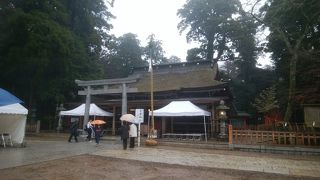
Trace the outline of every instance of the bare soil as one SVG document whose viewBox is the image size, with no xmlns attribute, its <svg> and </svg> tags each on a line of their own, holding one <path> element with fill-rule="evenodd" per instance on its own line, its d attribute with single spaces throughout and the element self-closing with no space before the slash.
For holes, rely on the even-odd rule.
<svg viewBox="0 0 320 180">
<path fill-rule="evenodd" d="M 13 179 L 29 179 L 38 180 L 54 179 L 58 180 L 85 179 L 93 179 L 97 180 L 102 179 L 168 179 L 172 180 L 179 179 L 216 179 L 231 180 L 238 179 L 267 180 L 271 179 L 275 180 L 292 179 L 315 179 L 317 178 L 305 177 L 289 176 L 276 174 L 256 172 L 225 169 L 221 169 L 202 167 L 175 165 L 160 163 L 147 162 L 113 158 L 90 155 L 80 155 L 61 159 L 54 160 L 22 166 L 4 169 L 0 169 L 0 179 L 8 180 Z"/>
</svg>

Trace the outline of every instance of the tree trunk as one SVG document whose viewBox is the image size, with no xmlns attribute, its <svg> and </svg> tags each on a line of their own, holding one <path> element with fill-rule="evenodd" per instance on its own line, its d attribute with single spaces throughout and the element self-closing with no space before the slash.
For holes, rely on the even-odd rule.
<svg viewBox="0 0 320 180">
<path fill-rule="evenodd" d="M 289 81 L 288 97 L 288 101 L 286 110 L 285 114 L 284 119 L 285 122 L 289 122 L 290 119 L 292 115 L 293 102 L 295 94 L 296 88 L 296 68 L 298 57 L 298 53 L 296 49 L 295 51 L 291 51 L 293 52 L 292 57 L 290 60 L 290 64 Z"/>
<path fill-rule="evenodd" d="M 208 37 L 207 40 L 208 38 L 207 51 L 207 60 L 209 60 L 213 61 L 213 37 Z"/>
</svg>

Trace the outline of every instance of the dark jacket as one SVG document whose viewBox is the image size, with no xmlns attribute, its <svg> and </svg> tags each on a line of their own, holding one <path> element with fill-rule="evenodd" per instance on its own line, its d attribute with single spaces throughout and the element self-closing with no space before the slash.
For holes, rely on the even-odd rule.
<svg viewBox="0 0 320 180">
<path fill-rule="evenodd" d="M 129 126 L 127 124 L 123 124 L 120 129 L 120 133 L 121 139 L 125 139 L 129 138 Z"/>
<path fill-rule="evenodd" d="M 95 129 L 94 127 L 95 135 L 96 136 L 101 136 L 102 130 L 101 128 L 97 127 Z"/>
<path fill-rule="evenodd" d="M 77 131 L 78 126 L 78 122 L 72 122 L 70 127 L 70 131 L 73 133 L 76 133 Z"/>
</svg>

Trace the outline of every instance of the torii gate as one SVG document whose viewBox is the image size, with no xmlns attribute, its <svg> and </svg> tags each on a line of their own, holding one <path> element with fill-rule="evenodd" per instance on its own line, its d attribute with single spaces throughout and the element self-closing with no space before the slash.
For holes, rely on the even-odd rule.
<svg viewBox="0 0 320 180">
<path fill-rule="evenodd" d="M 136 76 L 132 76 L 125 78 L 107 79 L 97 80 L 85 81 L 79 80 L 75 80 L 75 82 L 79 87 L 83 87 L 84 89 L 78 91 L 78 95 L 86 95 L 85 112 L 84 117 L 84 121 L 83 125 L 85 126 L 87 123 L 89 119 L 89 115 L 91 99 L 91 95 L 108 94 L 122 93 L 122 115 L 127 113 L 127 93 L 139 92 L 137 88 L 127 88 L 127 84 L 134 83 L 141 77 L 137 75 Z M 115 135 L 115 114 L 114 112 L 112 130 L 112 135 Z M 109 88 L 109 85 L 116 86 L 118 87 L 116 88 Z M 94 87 L 97 86 L 100 88 L 91 88 Z"/>
</svg>

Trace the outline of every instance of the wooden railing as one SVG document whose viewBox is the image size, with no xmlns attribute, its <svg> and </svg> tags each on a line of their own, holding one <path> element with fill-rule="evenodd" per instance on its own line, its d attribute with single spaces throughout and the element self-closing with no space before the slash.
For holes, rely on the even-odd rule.
<svg viewBox="0 0 320 180">
<path fill-rule="evenodd" d="M 231 125 L 230 127 L 229 125 L 229 144 L 259 144 L 259 145 L 263 144 L 268 145 L 276 145 L 309 146 L 319 146 L 320 144 L 320 133 L 318 132 L 293 132 L 271 131 L 266 131 L 244 130 L 233 130 Z"/>
</svg>

